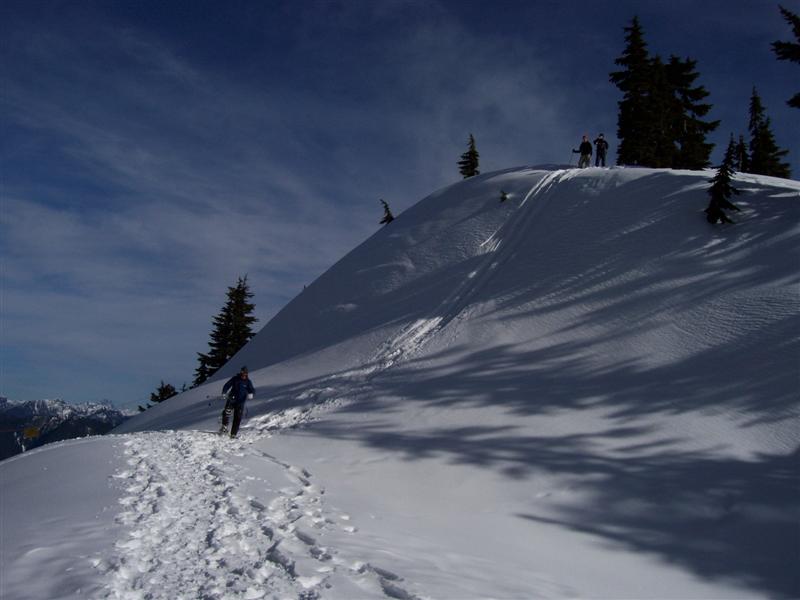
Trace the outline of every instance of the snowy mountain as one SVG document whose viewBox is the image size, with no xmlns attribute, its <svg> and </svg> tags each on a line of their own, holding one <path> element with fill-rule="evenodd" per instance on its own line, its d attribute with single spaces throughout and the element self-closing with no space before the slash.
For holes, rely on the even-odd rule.
<svg viewBox="0 0 800 600">
<path fill-rule="evenodd" d="M 51 442 L 92 435 L 98 435 L 106 433 L 119 425 L 130 416 L 105 403 L 69 404 L 59 399 L 16 402 L 0 397 L 0 460 Z"/>
<path fill-rule="evenodd" d="M 800 595 L 796 564 L 800 549 L 800 409 L 798 405 L 800 182 L 740 174 L 737 225 L 711 227 L 704 218 L 710 172 L 537 167 L 481 175 L 438 191 L 408 210 L 342 259 L 286 306 L 219 374 L 217 379 L 131 418 L 108 436 L 52 445 L 0 463 L 3 536 L 0 596 L 4 598 L 576 598 L 791 598 Z M 217 437 L 221 383 L 246 363 L 257 390 L 238 440 Z"/>
</svg>

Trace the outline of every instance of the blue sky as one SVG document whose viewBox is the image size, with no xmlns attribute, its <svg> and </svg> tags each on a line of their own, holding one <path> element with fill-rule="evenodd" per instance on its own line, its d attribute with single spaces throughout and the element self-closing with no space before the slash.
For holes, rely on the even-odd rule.
<svg viewBox="0 0 800 600">
<path fill-rule="evenodd" d="M 623 28 L 638 13 L 651 53 L 694 57 L 721 125 L 713 140 L 724 145 L 730 133 L 745 133 L 750 89 L 757 85 L 781 147 L 788 148 L 795 178 L 800 172 L 799 111 L 784 104 L 800 87 L 800 66 L 775 60 L 769 43 L 792 36 L 775 3 L 751 0 L 689 1 L 524 1 L 474 2 L 375 0 L 264 2 L 55 2 L 6 0 L 0 5 L 2 166 L 0 249 L 2 256 L 2 395 L 21 400 L 58 397 L 73 402 L 107 399 L 123 407 L 145 402 L 162 379 L 179 386 L 192 380 L 197 351 L 206 351 L 211 322 L 238 276 L 248 274 L 261 326 L 311 281 L 378 228 L 383 197 L 397 214 L 429 193 L 459 179 L 456 164 L 470 132 L 476 137 L 483 172 L 527 164 L 567 162 L 582 133 L 606 133 L 615 152 L 617 90 L 607 80 L 624 45 Z M 785 0 L 785 7 L 800 12 L 797 1 Z"/>
</svg>

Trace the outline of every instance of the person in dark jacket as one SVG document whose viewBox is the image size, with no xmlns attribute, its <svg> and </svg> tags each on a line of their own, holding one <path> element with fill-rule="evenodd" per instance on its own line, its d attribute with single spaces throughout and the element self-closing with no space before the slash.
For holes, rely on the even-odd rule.
<svg viewBox="0 0 800 600">
<path fill-rule="evenodd" d="M 596 148 L 596 162 L 595 166 L 599 166 L 606 167 L 606 157 L 609 146 L 608 142 L 604 138 L 604 134 L 601 133 L 593 142 Z"/>
<path fill-rule="evenodd" d="M 222 390 L 222 395 L 226 402 L 222 415 L 222 425 L 220 429 L 220 434 L 225 434 L 228 430 L 228 424 L 232 415 L 233 416 L 230 433 L 231 438 L 236 438 L 244 409 L 245 400 L 252 399 L 255 392 L 254 386 L 248 377 L 248 371 L 245 365 L 236 376 L 234 376 L 225 383 Z"/>
<path fill-rule="evenodd" d="M 577 150 L 573 148 L 572 152 L 580 154 L 578 165 L 579 168 L 584 168 L 590 166 L 592 151 L 592 144 L 589 142 L 587 134 L 582 137 L 582 142 Z"/>
</svg>

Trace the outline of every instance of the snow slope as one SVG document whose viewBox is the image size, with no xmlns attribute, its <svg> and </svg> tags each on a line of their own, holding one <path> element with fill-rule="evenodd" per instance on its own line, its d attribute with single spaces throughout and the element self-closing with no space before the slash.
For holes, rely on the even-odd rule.
<svg viewBox="0 0 800 600">
<path fill-rule="evenodd" d="M 0 464 L 3 533 L 0 597 L 209 598 L 787 598 L 799 596 L 800 518 L 799 296 L 800 183 L 741 174 L 736 226 L 712 227 L 703 220 L 709 173 L 616 168 L 579 170 L 542 166 L 482 175 L 432 194 L 352 251 L 285 307 L 223 371 L 217 380 L 152 408 L 101 439 L 52 445 Z M 220 384 L 245 363 L 258 390 L 238 441 L 216 437 Z"/>
</svg>

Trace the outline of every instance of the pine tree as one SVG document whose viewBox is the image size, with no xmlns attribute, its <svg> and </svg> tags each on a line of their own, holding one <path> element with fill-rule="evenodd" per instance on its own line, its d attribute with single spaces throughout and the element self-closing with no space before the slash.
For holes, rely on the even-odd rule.
<svg viewBox="0 0 800 600">
<path fill-rule="evenodd" d="M 212 373 L 210 366 L 210 358 L 208 354 L 201 353 L 197 353 L 199 365 L 195 371 L 195 378 L 193 382 L 193 386 L 197 386 L 205 382 Z"/>
<path fill-rule="evenodd" d="M 138 405 L 139 412 L 143 412 L 150 408 L 155 404 L 160 403 L 178 394 L 178 392 L 175 387 L 170 384 L 166 384 L 162 379 L 156 391 L 150 394 L 150 403 L 145 406 Z M 185 384 L 183 391 L 185 391 Z"/>
<path fill-rule="evenodd" d="M 710 94 L 702 85 L 694 85 L 699 74 L 696 70 L 696 61 L 689 58 L 683 60 L 673 55 L 666 66 L 667 78 L 669 82 L 674 103 L 673 128 L 672 134 L 677 147 L 674 154 L 672 168 L 700 170 L 710 165 L 710 157 L 714 144 L 706 142 L 706 137 L 719 126 L 720 121 L 706 121 L 702 119 L 711 111 L 712 105 L 704 101 Z"/>
<path fill-rule="evenodd" d="M 787 178 L 791 176 L 789 164 L 781 159 L 788 154 L 788 150 L 782 150 L 778 147 L 771 129 L 771 121 L 765 114 L 765 110 L 757 91 L 754 86 L 751 98 L 749 113 L 749 128 L 751 137 L 749 149 L 749 172 L 752 173 Z"/>
<path fill-rule="evenodd" d="M 384 211 L 384 215 L 382 219 L 379 223 L 382 224 L 387 224 L 394 220 L 394 217 L 387 203 L 382 199 L 379 200 L 383 205 Z"/>
<path fill-rule="evenodd" d="M 714 177 L 710 180 L 712 184 L 708 191 L 711 198 L 708 206 L 705 210 L 709 222 L 714 224 L 718 222 L 727 223 L 734 223 L 727 216 L 724 210 L 729 209 L 739 211 L 740 209 L 729 200 L 731 195 L 740 193 L 738 189 L 734 188 L 731 183 L 735 170 L 734 166 L 736 161 L 737 147 L 732 133 L 723 161 Z"/>
<path fill-rule="evenodd" d="M 739 135 L 739 141 L 736 147 L 736 170 L 743 173 L 749 172 L 749 164 L 750 162 L 746 144 L 743 135 Z"/>
<path fill-rule="evenodd" d="M 631 25 L 624 28 L 626 45 L 622 55 L 614 61 L 622 70 L 610 73 L 610 80 L 623 92 L 623 98 L 619 103 L 617 135 L 620 141 L 617 151 L 617 163 L 623 165 L 646 165 L 649 161 L 647 141 L 650 137 L 651 117 L 648 108 L 652 78 L 652 63 L 638 18 L 634 16 Z"/>
<path fill-rule="evenodd" d="M 631 25 L 626 28 L 626 47 L 622 55 L 614 62 L 623 69 L 610 73 L 610 80 L 624 93 L 619 105 L 617 136 L 620 140 L 617 159 L 618 164 L 647 166 L 658 168 L 677 168 L 700 169 L 708 166 L 713 144 L 707 142 L 706 136 L 718 127 L 719 121 L 704 121 L 713 106 L 705 101 L 710 93 L 701 85 L 697 85 L 696 61 L 688 58 L 681 59 L 673 55 L 667 64 L 657 55 L 650 57 L 638 18 L 634 17 Z"/>
<path fill-rule="evenodd" d="M 200 385 L 215 373 L 233 357 L 254 335 L 251 326 L 258 320 L 251 314 L 256 306 L 249 301 L 253 296 L 249 289 L 246 277 L 239 277 L 236 286 L 228 288 L 226 304 L 221 311 L 213 320 L 213 329 L 210 335 L 209 350 L 208 354 L 198 353 L 199 365 L 197 369 L 194 385 Z"/>
<path fill-rule="evenodd" d="M 680 107 L 675 95 L 668 68 L 663 62 L 660 56 L 656 55 L 650 63 L 650 77 L 647 88 L 647 96 L 645 105 L 649 122 L 645 123 L 642 131 L 641 158 L 641 165 L 656 168 L 670 168 L 674 165 L 678 148 L 675 142 L 677 135 L 677 123 L 680 119 Z"/>
<path fill-rule="evenodd" d="M 779 41 L 773 42 L 772 47 L 779 60 L 786 60 L 800 64 L 800 16 L 779 5 L 779 8 L 783 16 L 791 27 L 795 38 L 798 42 L 787 42 Z M 800 93 L 797 93 L 786 102 L 791 106 L 796 108 L 800 108 Z"/>
<path fill-rule="evenodd" d="M 478 165 L 479 167 L 479 154 L 476 148 L 474 136 L 470 133 L 468 143 L 468 149 L 465 153 L 461 155 L 461 159 L 458 163 L 460 173 L 465 179 L 479 174 Z"/>
<path fill-rule="evenodd" d="M 170 398 L 174 396 L 178 393 L 175 387 L 170 384 L 166 383 L 162 380 L 159 386 L 156 391 L 150 395 L 150 402 L 155 403 L 159 403 Z"/>
</svg>

